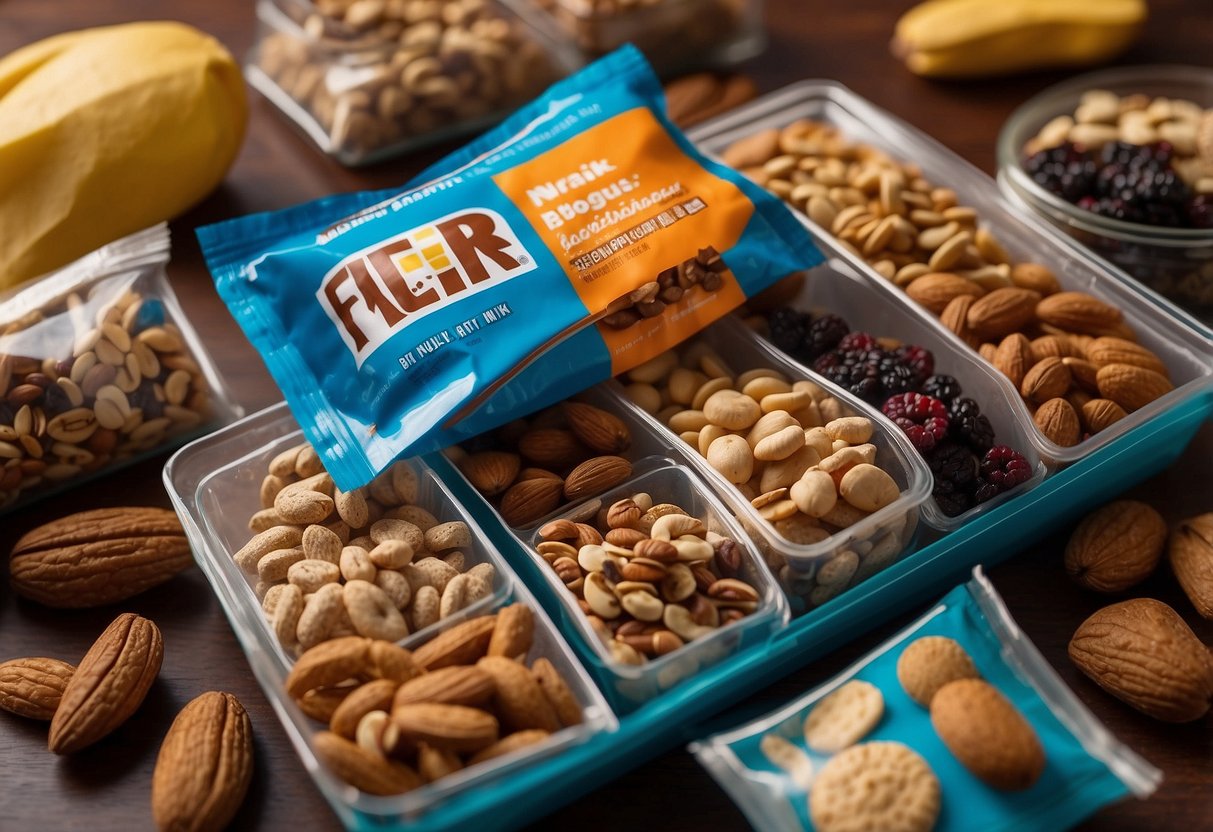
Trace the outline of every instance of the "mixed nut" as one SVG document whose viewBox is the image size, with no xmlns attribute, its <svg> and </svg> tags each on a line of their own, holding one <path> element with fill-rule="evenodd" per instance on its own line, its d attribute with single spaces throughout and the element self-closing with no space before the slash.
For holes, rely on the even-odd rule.
<svg viewBox="0 0 1213 832">
<path fill-rule="evenodd" d="M 297 654 L 325 641 L 355 634 L 394 642 L 432 625 L 494 594 L 497 569 L 489 562 L 471 562 L 471 529 L 461 520 L 442 522 L 419 504 L 421 486 L 416 473 L 407 462 L 397 462 L 363 489 L 347 492 L 337 490 L 312 447 L 305 442 L 282 451 L 271 460 L 260 490 L 262 508 L 248 523 L 255 535 L 232 556 L 243 571 L 258 578 L 255 590 L 281 647 Z"/>
<path fill-rule="evenodd" d="M 563 729 L 583 722 L 582 704 L 551 660 L 540 656 L 525 664 L 533 646 L 534 616 L 526 604 L 512 604 L 493 614 L 467 619 L 411 652 L 391 642 L 350 635 L 315 646 L 302 654 L 285 680 L 285 690 L 306 715 L 329 726 L 312 737 L 313 751 L 336 776 L 363 792 L 378 795 L 401 794 L 487 761 L 539 745 Z"/>
<path fill-rule="evenodd" d="M 179 329 L 166 317 L 163 304 L 132 287 L 117 288 L 102 282 L 91 295 L 72 292 L 0 326 L 0 509 L 33 492 L 56 487 L 169 444 L 173 439 L 194 430 L 211 417 L 208 384 Z"/>
<path fill-rule="evenodd" d="M 540 44 L 516 18 L 508 17 L 488 0 L 329 0 L 313 4 L 284 4 L 298 27 L 281 26 L 263 38 L 256 59 L 257 66 L 284 92 L 306 109 L 329 137 L 329 150 L 350 161 L 362 161 L 376 152 L 503 111 L 532 98 L 557 77 L 554 65 Z"/>
<path fill-rule="evenodd" d="M 710 531 L 703 521 L 671 503 L 656 503 L 648 493 L 637 493 L 595 513 L 595 525 L 561 518 L 547 523 L 538 530 L 536 550 L 574 597 L 616 663 L 637 665 L 668 654 L 757 610 L 762 597 L 756 588 L 742 579 L 745 554 L 737 541 Z"/>
<path fill-rule="evenodd" d="M 935 315 L 950 330 L 1008 377 L 1019 389 L 1042 434 L 1059 446 L 1069 447 L 1173 390 L 1165 364 L 1140 343 L 1119 309 L 1087 293 L 1064 290 L 1051 270 L 1039 263 L 1016 263 L 988 228 L 979 225 L 976 210 L 959 204 L 956 192 L 927 182 L 917 165 L 901 163 L 872 146 L 848 141 L 836 127 L 802 119 L 782 129 L 759 132 L 730 146 L 723 158 L 808 215 L 849 250 Z"/>
</svg>

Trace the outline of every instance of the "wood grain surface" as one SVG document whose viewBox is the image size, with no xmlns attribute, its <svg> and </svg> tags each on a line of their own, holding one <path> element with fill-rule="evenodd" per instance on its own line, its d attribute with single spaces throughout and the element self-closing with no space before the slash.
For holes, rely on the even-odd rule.
<svg viewBox="0 0 1213 832">
<path fill-rule="evenodd" d="M 235 694 L 249 710 L 256 737 L 256 770 L 250 792 L 232 827 L 239 829 L 330 830 L 340 826 L 307 775 L 257 684 L 216 599 L 199 571 L 193 568 L 161 587 L 115 608 L 74 612 L 49 610 L 16 598 L 0 580 L 0 659 L 41 654 L 75 662 L 118 611 L 134 610 L 157 621 L 163 631 L 166 657 L 158 680 L 138 713 L 108 740 L 64 760 L 46 752 L 46 726 L 0 713 L 0 830 L 138 830 L 151 828 L 150 777 L 158 747 L 177 710 L 204 690 L 221 689 Z M 769 0 L 770 49 L 745 67 L 764 92 L 802 78 L 834 78 L 932 135 L 987 172 L 994 172 L 994 140 L 1003 121 L 1018 104 L 1064 75 L 1052 72 L 989 82 L 937 83 L 911 76 L 887 51 L 894 19 L 910 1 L 850 0 L 841 3 Z M 354 172 L 320 155 L 258 95 L 251 94 L 251 122 L 244 149 L 222 188 L 174 224 L 173 286 L 240 403 L 250 412 L 280 399 L 264 368 L 218 300 L 191 230 L 206 222 L 289 205 L 333 192 L 399 184 L 450 146 Z M 1104 602 L 1067 582 L 1060 561 L 1064 535 L 1032 546 L 990 574 L 1018 621 L 1083 702 L 1121 739 L 1163 770 L 1167 780 L 1153 799 L 1110 807 L 1083 825 L 1085 830 L 1213 830 L 1213 717 L 1185 727 L 1157 724 L 1100 692 L 1068 663 L 1064 647 L 1078 623 Z M 563 809 L 535 805 L 536 828 L 591 830 L 644 829 L 746 829 L 744 818 L 684 750 L 678 749 L 637 767 Z M 60 31 L 131 20 L 177 18 L 209 31 L 240 56 L 254 43 L 252 2 L 164 0 L 5 0 L 0 5 L 0 53 Z M 163 456 L 0 520 L 0 550 L 7 552 L 21 533 L 62 513 L 109 505 L 169 505 L 161 483 Z M 1154 0 L 1144 35 L 1119 64 L 1177 62 L 1208 65 L 1213 58 L 1213 8 L 1208 0 Z M 1213 429 L 1207 424 L 1179 465 L 1133 491 L 1163 509 L 1170 520 L 1213 509 Z M 864 637 L 752 697 L 743 708 L 771 709 L 832 675 L 892 633 L 908 616 Z M 1156 597 L 1175 605 L 1206 642 L 1213 642 L 1213 625 L 1199 620 L 1164 568 L 1134 593 Z"/>
</svg>

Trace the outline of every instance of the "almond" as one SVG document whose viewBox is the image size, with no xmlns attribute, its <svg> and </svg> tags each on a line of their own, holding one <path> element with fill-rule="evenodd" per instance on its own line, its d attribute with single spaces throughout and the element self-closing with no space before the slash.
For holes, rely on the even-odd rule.
<svg viewBox="0 0 1213 832">
<path fill-rule="evenodd" d="M 534 623 L 534 614 L 530 607 L 520 602 L 499 609 L 495 627 L 487 651 L 487 655 L 515 658 L 525 657 L 530 650 L 533 641 Z"/>
<path fill-rule="evenodd" d="M 479 709 L 457 705 L 418 703 L 393 707 L 392 719 L 399 729 L 403 739 L 415 742 L 424 742 L 438 749 L 459 752 L 474 752 L 493 744 L 499 738 L 499 725 L 497 719 L 490 714 Z"/>
<path fill-rule="evenodd" d="M 1037 733 L 1010 701 L 996 688 L 981 679 L 961 679 L 946 684 L 931 698 L 929 707 L 932 724 L 940 738 L 956 758 L 979 779 L 996 789 L 1020 791 L 1030 788 L 1039 778 L 1045 766 L 1045 755 Z"/>
<path fill-rule="evenodd" d="M 980 298 L 985 293 L 980 285 L 961 276 L 944 272 L 934 272 L 922 276 L 912 282 L 906 289 L 907 294 L 916 302 L 938 315 L 942 313 L 951 301 L 959 296 L 966 295 Z"/>
<path fill-rule="evenodd" d="M 1064 358 L 1069 355 L 1069 341 L 1062 336 L 1054 335 L 1044 335 L 1030 341 L 1031 363 L 1035 363 L 1047 357 Z"/>
<path fill-rule="evenodd" d="M 1169 546 L 1169 560 L 1173 571 L 1181 586 L 1199 613 L 1206 618 L 1213 618 L 1213 513 L 1207 513 L 1182 522 L 1172 533 Z"/>
<path fill-rule="evenodd" d="M 494 496 L 503 492 L 511 485 L 519 472 L 521 461 L 517 454 L 497 451 L 484 451 L 468 455 L 458 465 L 460 470 L 473 486 L 481 493 L 487 496 Z"/>
<path fill-rule="evenodd" d="M 1036 306 L 1036 316 L 1040 321 L 1060 328 L 1064 330 L 1095 335 L 1103 335 L 1108 330 L 1117 326 L 1122 321 L 1122 314 L 1119 310 L 1088 294 L 1079 292 L 1060 292 L 1043 298 Z"/>
<path fill-rule="evenodd" d="M 14 659 L 0 664 L 0 709 L 28 718 L 47 721 L 51 720 L 61 700 L 62 695 L 75 669 L 72 665 L 56 659 L 32 657 Z"/>
<path fill-rule="evenodd" d="M 174 511 L 158 508 L 108 508 L 73 514 L 34 529 L 20 538 L 13 549 L 10 567 L 12 586 L 18 594 L 48 606 L 59 608 L 79 608 L 101 606 L 124 600 L 165 582 L 192 564 L 190 546 Z"/>
<path fill-rule="evenodd" d="M 725 164 L 737 169 L 760 166 L 779 153 L 779 131 L 773 127 L 750 135 L 733 143 L 724 151 L 722 158 Z"/>
<path fill-rule="evenodd" d="M 415 650 L 412 656 L 418 665 L 430 671 L 449 666 L 472 664 L 486 654 L 496 623 L 496 615 L 489 615 L 469 619 L 441 633 L 433 639 Z"/>
<path fill-rule="evenodd" d="M 1155 719 L 1175 723 L 1191 722 L 1205 716 L 1213 702 L 1213 655 L 1171 607 L 1154 599 L 1138 598 L 1109 606 L 1097 611 L 1081 624 L 1070 641 L 1068 650 L 1070 658 L 1079 669 L 1107 692 Z"/>
<path fill-rule="evenodd" d="M 1043 403 L 1037 410 L 1033 417 L 1034 422 L 1043 435 L 1053 443 L 1062 447 L 1071 447 L 1081 442 L 1081 428 L 1078 416 L 1073 406 L 1065 398 L 1053 398 Z"/>
<path fill-rule="evenodd" d="M 132 613 L 124 613 L 116 618 L 91 647 L 79 664 L 67 685 L 50 725 L 48 748 L 57 755 L 74 753 L 103 738 L 127 720 L 138 708 L 159 671 L 163 656 L 163 645 L 160 631 L 153 622 Z"/>
<path fill-rule="evenodd" d="M 562 503 L 564 484 L 564 480 L 557 478 L 536 478 L 517 482 L 508 489 L 503 496 L 499 508 L 502 517 L 508 525 L 517 528 L 527 528 L 555 510 Z"/>
<path fill-rule="evenodd" d="M 153 774 L 151 799 L 153 819 L 160 830 L 194 830 L 198 832 L 218 831 L 226 828 L 243 800 L 253 772 L 252 725 L 242 704 L 230 693 L 206 692 L 188 703 L 177 716 L 162 743 Z"/>
<path fill-rule="evenodd" d="M 384 796 L 401 794 L 420 787 L 424 783 L 419 775 L 406 764 L 383 757 L 329 731 L 321 731 L 312 738 L 312 747 L 318 758 L 339 778 L 354 787 L 368 794 Z"/>
<path fill-rule="evenodd" d="M 1047 358 L 1032 366 L 1025 375 L 1020 385 L 1020 391 L 1025 399 L 1038 404 L 1064 396 L 1071 386 L 1072 380 L 1070 372 L 1059 358 Z"/>
<path fill-rule="evenodd" d="M 617 456 L 599 456 L 587 460 L 579 465 L 570 472 L 564 483 L 564 496 L 570 500 L 577 500 L 601 493 L 623 482 L 631 476 L 632 466 L 628 460 Z"/>
<path fill-rule="evenodd" d="M 1099 369 L 1096 376 L 1096 382 L 1100 395 L 1117 403 L 1127 412 L 1131 413 L 1170 392 L 1174 388 L 1167 378 L 1155 372 L 1134 365 L 1117 363 L 1104 366 Z"/>
<path fill-rule="evenodd" d="M 1012 267 L 1010 275 L 1011 282 L 1018 287 L 1035 291 L 1044 296 L 1051 295 L 1060 291 L 1060 286 L 1053 272 L 1043 265 L 1034 263 L 1021 263 Z"/>
<path fill-rule="evenodd" d="M 476 664 L 493 678 L 496 688 L 494 702 L 503 724 L 512 731 L 539 729 L 551 732 L 559 730 L 561 726 L 553 707 L 536 680 L 525 666 L 511 658 L 500 656 L 487 656 Z"/>
<path fill-rule="evenodd" d="M 1082 405 L 1081 410 L 1082 420 L 1088 431 L 1093 434 L 1106 429 L 1116 422 L 1126 417 L 1127 413 L 1116 403 L 1108 399 L 1096 398 L 1088 401 Z"/>
<path fill-rule="evenodd" d="M 588 451 L 571 431 L 559 428 L 542 428 L 530 430 L 521 437 L 518 443 L 518 449 L 522 456 L 540 466 L 555 469 L 566 469 L 587 457 Z"/>
<path fill-rule="evenodd" d="M 619 454 L 627 450 L 631 444 L 631 434 L 626 424 L 616 416 L 592 405 L 569 401 L 561 406 L 570 428 L 580 441 L 593 450 L 601 454 Z"/>
<path fill-rule="evenodd" d="M 940 322 L 970 347 L 977 348 L 981 342 L 981 338 L 969 329 L 967 322 L 968 311 L 977 298 L 971 295 L 958 295 L 949 302 L 940 314 Z"/>
<path fill-rule="evenodd" d="M 473 765 L 520 750 L 543 741 L 551 735 L 548 731 L 539 729 L 530 729 L 513 733 L 476 753 L 469 761 L 469 765 Z"/>
<path fill-rule="evenodd" d="M 1086 358 L 1099 368 L 1111 364 L 1128 364 L 1152 371 L 1167 378 L 1168 374 L 1166 366 L 1152 351 L 1131 341 L 1114 337 L 1105 336 L 1097 338 L 1088 345 L 1085 351 Z"/>
<path fill-rule="evenodd" d="M 489 702 L 495 692 L 495 685 L 492 677 L 479 667 L 459 665 L 441 668 L 424 674 L 403 684 L 396 690 L 393 707 L 417 703 L 452 704 L 477 707 Z"/>
<path fill-rule="evenodd" d="M 1030 343 L 1026 337 L 1019 333 L 1012 333 L 1003 338 L 999 345 L 992 362 L 995 368 L 1005 375 L 1018 389 L 1021 385 L 1028 369 L 1034 365 Z"/>
<path fill-rule="evenodd" d="M 1067 573 L 1080 585 L 1098 592 L 1113 593 L 1125 590 L 1139 583 L 1151 574 L 1160 560 L 1167 537 L 1166 523 L 1157 511 L 1145 503 L 1129 500 L 1120 500 L 1108 504 L 1086 516 L 1072 534 L 1065 550 L 1065 565 Z"/>
<path fill-rule="evenodd" d="M 1070 372 L 1074 382 L 1087 392 L 1094 393 L 1098 392 L 1097 377 L 1098 367 L 1091 362 L 1080 358 L 1066 356 L 1061 359 L 1063 363 Z"/>
<path fill-rule="evenodd" d="M 531 672 L 563 725 L 572 726 L 582 723 L 582 708 L 563 677 L 549 659 L 541 657 L 532 664 Z"/>
<path fill-rule="evenodd" d="M 966 320 L 968 327 L 980 336 L 991 339 L 1000 338 L 1010 333 L 1018 331 L 1034 321 L 1036 304 L 1042 299 L 1038 292 L 1021 288 L 999 288 L 976 300 L 968 310 Z"/>
</svg>

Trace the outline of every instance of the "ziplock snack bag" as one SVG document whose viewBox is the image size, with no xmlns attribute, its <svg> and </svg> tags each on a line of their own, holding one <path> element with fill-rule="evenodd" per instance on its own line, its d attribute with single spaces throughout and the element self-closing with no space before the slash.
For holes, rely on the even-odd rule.
<svg viewBox="0 0 1213 832">
<path fill-rule="evenodd" d="M 205 227 L 198 234 L 220 294 L 263 357 L 307 436 L 341 490 L 363 486 L 398 456 L 432 451 L 553 403 L 653 357 L 724 315 L 779 278 L 822 259 L 800 222 L 777 200 L 739 174 L 703 156 L 666 118 L 660 85 L 637 50 L 627 46 L 556 85 L 497 128 L 428 170 L 404 191 L 339 197 Z"/>
<path fill-rule="evenodd" d="M 0 512 L 13 508 L 175 446 L 241 414 L 231 401 L 207 356 L 185 318 L 165 276 L 171 244 L 167 225 L 161 224 L 108 244 L 68 265 L 0 295 Z"/>
<path fill-rule="evenodd" d="M 689 749 L 739 806 L 757 830 L 881 829 L 887 832 L 993 832 L 1029 829 L 1039 832 L 1066 829 L 1128 793 L 1144 799 L 1156 789 L 1162 774 L 1115 739 L 1084 707 L 1013 621 L 1000 597 L 977 566 L 970 581 L 954 589 L 926 614 L 842 673 L 783 708 L 746 725 L 692 744 Z"/>
</svg>

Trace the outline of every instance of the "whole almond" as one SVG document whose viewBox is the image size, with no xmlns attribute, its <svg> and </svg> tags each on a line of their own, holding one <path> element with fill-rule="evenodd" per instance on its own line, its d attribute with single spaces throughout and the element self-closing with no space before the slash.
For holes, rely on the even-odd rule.
<svg viewBox="0 0 1213 832">
<path fill-rule="evenodd" d="M 1038 292 L 1021 288 L 999 288 L 976 300 L 968 310 L 966 320 L 968 327 L 981 337 L 991 339 L 1000 338 L 1025 327 L 1034 320 L 1036 304 L 1042 299 Z"/>
<path fill-rule="evenodd" d="M 426 743 L 437 748 L 457 752 L 474 752 L 493 744 L 499 738 L 499 725 L 497 719 L 481 709 L 456 705 L 425 703 L 397 705 L 392 712 L 392 719 L 399 729 L 403 739 Z"/>
<path fill-rule="evenodd" d="M 1122 313 L 1114 307 L 1090 295 L 1079 292 L 1059 292 L 1043 298 L 1036 306 L 1036 317 L 1043 322 L 1070 331 L 1099 336 L 1121 323 Z"/>
<path fill-rule="evenodd" d="M 1030 263 L 1020 263 L 1012 267 L 1010 277 L 1013 284 L 1018 287 L 1035 291 L 1044 296 L 1050 295 L 1060 291 L 1060 285 L 1052 271 L 1040 264 Z"/>
<path fill-rule="evenodd" d="M 564 496 L 570 500 L 577 500 L 601 493 L 623 482 L 631 476 L 632 467 L 629 461 L 621 457 L 608 455 L 591 458 L 580 464 L 569 473 L 564 484 Z"/>
<path fill-rule="evenodd" d="M 748 167 L 761 166 L 779 152 L 779 131 L 773 127 L 750 135 L 730 145 L 724 152 L 722 158 L 726 165 L 738 169 Z"/>
<path fill-rule="evenodd" d="M 558 428 L 531 429 L 521 437 L 518 443 L 518 449 L 523 457 L 542 467 L 556 469 L 566 469 L 589 456 L 588 451 L 571 431 Z"/>
<path fill-rule="evenodd" d="M 511 485 L 519 473 L 521 461 L 517 454 L 497 451 L 484 451 L 468 455 L 458 465 L 459 469 L 469 481 L 478 491 L 487 496 L 494 496 L 503 492 Z"/>
<path fill-rule="evenodd" d="M 413 654 L 413 658 L 420 667 L 430 671 L 447 666 L 472 664 L 485 655 L 492 637 L 496 622 L 496 615 L 489 615 L 469 619 L 441 633 L 433 639 L 417 648 Z"/>
<path fill-rule="evenodd" d="M 525 657 L 532 645 L 534 628 L 534 614 L 530 607 L 520 602 L 499 609 L 496 618 L 496 624 L 487 651 L 488 656 L 503 656 L 511 658 Z"/>
<path fill-rule="evenodd" d="M 1027 370 L 1035 364 L 1032 354 L 1031 345 L 1025 336 L 1019 333 L 1013 333 L 1004 337 L 1000 343 L 992 361 L 993 365 L 1009 379 L 1018 389 L 1022 383 Z"/>
<path fill-rule="evenodd" d="M 188 703 L 176 717 L 161 746 L 153 774 L 151 798 L 153 818 L 158 828 L 167 832 L 218 832 L 226 827 L 244 799 L 253 771 L 253 750 L 251 722 L 241 703 L 232 694 L 212 691 L 205 693 Z"/>
<path fill-rule="evenodd" d="M 559 731 L 560 723 L 552 705 L 529 670 L 519 662 L 503 656 L 487 656 L 476 664 L 493 678 L 495 685 L 494 703 L 504 725 L 511 731 L 539 729 L 551 732 Z"/>
<path fill-rule="evenodd" d="M 19 595 L 55 608 L 80 608 L 100 606 L 124 600 L 165 582 L 192 564 L 190 545 L 174 512 L 159 508 L 108 508 L 73 514 L 35 528 L 20 538 L 13 549 L 10 562 L 11 584 Z"/>
<path fill-rule="evenodd" d="M 626 424 L 616 416 L 592 405 L 569 401 L 561 406 L 570 428 L 580 441 L 593 450 L 601 454 L 617 455 L 627 450 L 631 444 L 631 434 Z"/>
<path fill-rule="evenodd" d="M 132 613 L 125 613 L 118 616 L 101 635 L 82 659 L 67 685 L 50 725 L 48 748 L 57 755 L 74 753 L 103 738 L 127 720 L 139 707 L 159 671 L 163 656 L 163 645 L 160 631 L 153 622 Z"/>
<path fill-rule="evenodd" d="M 968 311 L 976 299 L 973 295 L 964 294 L 955 296 L 944 308 L 940 315 L 940 322 L 948 329 L 954 333 L 970 347 L 977 348 L 981 343 L 982 339 L 968 327 L 967 320 Z"/>
<path fill-rule="evenodd" d="M 1206 513 L 1182 522 L 1171 534 L 1168 554 L 1172 569 L 1181 586 L 1199 613 L 1206 618 L 1213 618 L 1213 513 Z"/>
<path fill-rule="evenodd" d="M 451 704 L 478 707 L 489 701 L 495 692 L 494 679 L 483 670 L 473 665 L 459 665 L 441 668 L 421 675 L 404 683 L 395 692 L 393 707 L 418 703 Z"/>
<path fill-rule="evenodd" d="M 1081 442 L 1081 428 L 1078 416 L 1073 406 L 1065 398 L 1052 398 L 1040 405 L 1033 417 L 1034 422 L 1043 435 L 1052 442 L 1062 447 L 1071 447 Z"/>
<path fill-rule="evenodd" d="M 1106 336 L 1097 338 L 1088 345 L 1085 351 L 1086 358 L 1099 368 L 1111 364 L 1129 364 L 1158 373 L 1164 377 L 1168 376 L 1167 368 L 1155 353 L 1144 347 L 1131 341 L 1119 338 Z"/>
<path fill-rule="evenodd" d="M 981 679 L 959 679 L 945 685 L 934 694 L 929 705 L 931 721 L 941 740 L 965 767 L 985 783 L 997 789 L 1020 791 L 1030 788 L 1039 778 L 1045 766 L 1045 754 L 1036 732 L 1010 701 L 998 689 Z"/>
<path fill-rule="evenodd" d="M 1064 358 L 1069 355 L 1069 346 L 1068 339 L 1057 335 L 1046 335 L 1033 339 L 1030 343 L 1031 363 L 1035 363 L 1047 357 Z"/>
<path fill-rule="evenodd" d="M 965 295 L 980 297 L 985 293 L 980 285 L 961 276 L 944 272 L 934 272 L 922 276 L 912 282 L 906 289 L 907 294 L 916 302 L 925 307 L 937 315 L 941 314 L 951 301 L 958 296 Z"/>
<path fill-rule="evenodd" d="M 321 731 L 312 738 L 312 747 L 318 758 L 339 778 L 354 787 L 368 794 L 385 796 L 401 794 L 420 787 L 423 783 L 421 777 L 409 766 L 396 760 L 390 760 L 375 752 L 362 748 L 355 743 L 328 731 Z"/>
<path fill-rule="evenodd" d="M 1099 592 L 1111 593 L 1123 591 L 1139 583 L 1152 573 L 1161 558 L 1167 535 L 1166 523 L 1158 512 L 1146 503 L 1130 500 L 1119 500 L 1107 504 L 1086 516 L 1072 533 L 1065 551 L 1066 572 L 1080 585 Z"/>
<path fill-rule="evenodd" d="M 1079 669 L 1107 692 L 1155 719 L 1175 723 L 1191 722 L 1205 716 L 1213 702 L 1213 655 L 1172 608 L 1154 599 L 1139 598 L 1111 605 L 1096 612 L 1080 625 L 1069 643 L 1069 657 Z"/>
<path fill-rule="evenodd" d="M 1070 372 L 1074 382 L 1085 391 L 1089 393 L 1098 393 L 1097 377 L 1098 367 L 1093 363 L 1084 359 L 1068 356 L 1061 358 L 1063 363 Z"/>
<path fill-rule="evenodd" d="M 1134 365 L 1117 363 L 1106 365 L 1100 368 L 1096 376 L 1096 381 L 1100 395 L 1117 403 L 1128 413 L 1132 413 L 1173 390 L 1173 386 L 1167 378 L 1155 372 Z"/>
<path fill-rule="evenodd" d="M 56 659 L 32 657 L 13 659 L 0 664 L 0 709 L 28 718 L 47 721 L 51 720 L 61 700 L 62 695 L 75 670 L 72 665 Z"/>
<path fill-rule="evenodd" d="M 1072 380 L 1070 372 L 1059 358 L 1047 358 L 1032 366 L 1025 375 L 1020 385 L 1020 391 L 1024 398 L 1039 405 L 1046 401 L 1064 396 L 1071 386 Z"/>
<path fill-rule="evenodd" d="M 524 528 L 532 525 L 555 510 L 560 504 L 563 497 L 564 481 L 557 478 L 537 478 L 517 482 L 508 489 L 503 496 L 499 508 L 502 517 L 508 525 L 517 528 Z"/>
<path fill-rule="evenodd" d="M 1127 413 L 1116 403 L 1107 399 L 1091 399 L 1082 405 L 1081 410 L 1082 421 L 1090 433 L 1096 433 L 1109 427 L 1116 422 L 1126 417 Z"/>
</svg>

